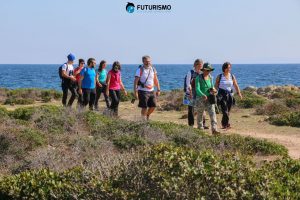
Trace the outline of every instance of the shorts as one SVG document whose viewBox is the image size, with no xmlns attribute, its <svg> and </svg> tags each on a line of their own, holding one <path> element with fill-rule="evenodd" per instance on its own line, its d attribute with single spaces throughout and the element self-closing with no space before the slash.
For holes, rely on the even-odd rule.
<svg viewBox="0 0 300 200">
<path fill-rule="evenodd" d="M 156 107 L 156 96 L 154 92 L 154 91 L 149 92 L 147 91 L 143 91 L 139 90 L 138 93 L 139 102 L 138 107 L 142 108 L 155 107 Z"/>
</svg>

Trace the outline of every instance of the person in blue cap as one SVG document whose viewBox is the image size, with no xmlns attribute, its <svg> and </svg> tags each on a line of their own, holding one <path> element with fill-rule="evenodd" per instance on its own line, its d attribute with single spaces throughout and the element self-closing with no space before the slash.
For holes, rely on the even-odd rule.
<svg viewBox="0 0 300 200">
<path fill-rule="evenodd" d="M 76 79 L 73 75 L 74 68 L 73 65 L 75 58 L 75 56 L 71 53 L 67 56 L 68 60 L 66 64 L 65 62 L 62 66 L 62 74 L 61 72 L 62 80 L 62 89 L 63 93 L 62 104 L 65 106 L 69 106 L 71 107 L 77 95 L 76 92 Z M 68 91 L 72 92 L 71 93 L 71 96 L 67 104 Z"/>
</svg>

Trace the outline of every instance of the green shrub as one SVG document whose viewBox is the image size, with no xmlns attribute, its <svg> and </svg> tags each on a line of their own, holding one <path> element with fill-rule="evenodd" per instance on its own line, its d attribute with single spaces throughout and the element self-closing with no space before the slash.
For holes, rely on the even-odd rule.
<svg viewBox="0 0 300 200">
<path fill-rule="evenodd" d="M 257 108 L 256 110 L 256 114 L 262 115 L 266 115 L 270 116 L 274 115 L 281 114 L 288 112 L 289 110 L 286 106 L 280 103 L 270 103 L 266 104 Z"/>
<path fill-rule="evenodd" d="M 296 98 L 298 99 L 286 99 L 286 105 L 290 108 L 299 109 L 300 107 L 300 98 Z"/>
<path fill-rule="evenodd" d="M 279 115 L 271 116 L 269 119 L 270 123 L 276 125 L 281 126 L 285 126 L 300 127 L 300 112 L 298 111 L 299 112 L 287 113 Z"/>
<path fill-rule="evenodd" d="M 260 96 L 252 93 L 248 91 L 242 91 L 243 99 L 241 100 L 237 97 L 235 97 L 237 105 L 242 108 L 253 108 L 262 105 L 266 103 L 266 100 Z"/>
<path fill-rule="evenodd" d="M 41 93 L 41 98 L 43 102 L 50 102 L 52 98 L 56 100 L 62 98 L 62 93 L 55 90 L 42 90 Z"/>
<path fill-rule="evenodd" d="M 209 143 L 212 144 L 214 150 L 215 149 L 235 151 L 241 152 L 242 154 L 251 155 L 259 154 L 260 155 L 281 155 L 286 156 L 288 155 L 288 151 L 284 146 L 268 141 L 265 139 L 258 139 L 250 137 L 245 137 L 238 135 L 235 134 L 231 135 L 227 135 L 215 137 L 210 137 L 209 139 Z"/>
<path fill-rule="evenodd" d="M 3 118 L 9 115 L 7 114 L 9 113 L 7 109 L 3 107 L 0 107 L 0 118 Z"/>
<path fill-rule="evenodd" d="M 36 110 L 36 108 L 32 107 L 28 107 L 26 108 L 18 108 L 13 111 L 9 113 L 10 116 L 15 119 L 26 120 L 26 121 L 30 120 L 32 116 Z"/>
<path fill-rule="evenodd" d="M 39 146 L 41 146 L 45 144 L 45 139 L 44 135 L 40 132 L 36 130 L 28 128 L 22 130 L 20 136 L 19 134 L 20 139 L 24 141 L 27 145 L 27 147 L 30 151 L 31 150 Z"/>
<path fill-rule="evenodd" d="M 17 175 L 7 177 L 0 181 L 0 199 L 39 199 L 43 200 L 50 199 L 84 199 L 88 196 L 87 192 L 93 187 L 95 180 L 94 176 L 90 173 L 86 172 L 80 168 L 75 168 L 61 173 L 51 171 L 47 169 L 44 169 L 36 171 L 29 171 L 23 172 Z"/>
<path fill-rule="evenodd" d="M 35 100 L 34 102 L 34 99 L 29 98 L 23 99 L 25 98 L 14 98 L 10 97 L 12 98 L 7 98 L 4 103 L 4 105 L 27 105 L 34 104 Z"/>
<path fill-rule="evenodd" d="M 127 93 L 128 93 L 126 97 L 123 91 L 121 91 L 120 100 L 122 102 L 131 101 L 134 97 L 134 95 L 132 91 L 128 91 Z"/>
<path fill-rule="evenodd" d="M 273 173 L 274 164 L 264 165 L 261 169 L 256 167 L 254 163 L 248 158 L 233 154 L 223 154 L 219 156 L 211 152 L 207 151 L 201 152 L 186 148 L 169 146 L 170 145 L 160 145 L 148 150 L 141 159 L 131 163 L 129 166 L 125 165 L 118 168 L 111 179 L 111 186 L 116 190 L 121 190 L 127 199 L 276 199 L 280 191 L 280 199 L 284 199 L 296 196 L 300 186 L 292 183 L 299 183 L 300 179 L 299 161 L 292 164 L 293 170 L 287 168 L 277 169 L 286 175 L 278 182 L 277 177 L 281 174 Z M 277 162 L 282 164 L 282 160 Z M 286 180 L 290 183 L 286 185 Z"/>
<path fill-rule="evenodd" d="M 144 146 L 146 143 L 146 141 L 141 137 L 137 135 L 122 135 L 113 139 L 113 144 L 119 148 L 122 149 L 129 149 L 136 148 L 140 146 Z"/>
</svg>

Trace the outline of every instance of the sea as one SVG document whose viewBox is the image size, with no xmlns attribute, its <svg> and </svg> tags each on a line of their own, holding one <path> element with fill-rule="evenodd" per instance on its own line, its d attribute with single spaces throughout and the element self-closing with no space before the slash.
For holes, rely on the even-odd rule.
<svg viewBox="0 0 300 200">
<path fill-rule="evenodd" d="M 61 81 L 58 74 L 58 69 L 61 64 L 0 64 L 0 88 L 7 88 L 11 89 L 22 88 L 37 88 L 61 90 Z M 293 85 L 300 86 L 300 64 L 232 64 L 232 72 L 236 77 L 239 85 L 242 89 L 248 86 L 262 87 L 270 85 Z M 161 90 L 166 91 L 183 88 L 184 78 L 189 70 L 193 68 L 191 64 L 154 64 L 157 71 L 161 87 Z M 133 90 L 133 84 L 134 76 L 139 64 L 124 64 L 122 67 L 122 80 L 127 90 Z M 212 64 L 215 69 L 212 73 L 214 78 L 222 72 L 222 64 Z M 111 65 L 107 65 L 107 69 L 110 70 Z"/>
</svg>

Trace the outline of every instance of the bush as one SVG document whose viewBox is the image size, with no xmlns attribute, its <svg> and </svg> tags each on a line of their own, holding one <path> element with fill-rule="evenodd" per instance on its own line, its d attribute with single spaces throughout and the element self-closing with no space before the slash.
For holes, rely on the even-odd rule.
<svg viewBox="0 0 300 200">
<path fill-rule="evenodd" d="M 28 128 L 22 130 L 20 135 L 19 136 L 20 139 L 24 141 L 24 144 L 25 142 L 27 146 L 27 150 L 32 150 L 37 147 L 42 145 L 45 144 L 45 138 L 43 134 L 36 130 Z"/>
<path fill-rule="evenodd" d="M 261 106 L 256 109 L 256 114 L 261 115 L 266 115 L 270 116 L 274 115 L 281 114 L 288 112 L 289 110 L 286 106 L 280 103 L 268 103 L 268 104 Z"/>
<path fill-rule="evenodd" d="M 21 98 L 7 98 L 4 103 L 4 105 L 27 105 L 34 104 L 34 99 L 28 98 L 27 99 Z"/>
<path fill-rule="evenodd" d="M 26 121 L 30 120 L 34 113 L 36 109 L 33 107 L 29 107 L 25 108 L 18 108 L 8 114 L 13 118 L 16 119 L 24 120 Z"/>
<path fill-rule="evenodd" d="M 239 98 L 235 98 L 236 100 L 237 105 L 242 108 L 253 108 L 262 105 L 266 103 L 266 100 L 260 96 L 252 93 L 248 91 L 242 91 L 243 98 L 241 101 Z"/>
<path fill-rule="evenodd" d="M 298 111 L 299 112 L 287 113 L 279 115 L 271 116 L 269 119 L 270 123 L 276 125 L 281 126 L 285 126 L 300 127 L 300 112 Z"/>
<path fill-rule="evenodd" d="M 83 199 L 88 196 L 87 192 L 93 187 L 95 180 L 94 176 L 90 173 L 86 172 L 80 168 L 75 168 L 61 173 L 51 171 L 47 169 L 44 169 L 36 171 L 29 171 L 23 172 L 17 175 L 4 178 L 0 183 L 0 199 L 39 199 L 43 200 L 50 199 Z"/>
<path fill-rule="evenodd" d="M 141 159 L 117 169 L 111 179 L 111 186 L 116 190 L 120 190 L 125 195 L 127 199 L 277 199 L 278 195 L 282 199 L 290 199 L 297 197 L 299 189 L 300 174 L 299 161 L 291 161 L 290 159 L 282 160 L 272 163 L 264 164 L 261 168 L 257 168 L 253 162 L 248 158 L 233 154 L 223 154 L 219 156 L 209 151 L 200 152 L 186 148 L 169 146 L 170 145 L 159 145 L 147 151 Z M 291 164 L 281 169 L 275 166 L 282 165 L 287 162 Z M 284 174 L 283 179 L 280 173 Z M 278 180 L 278 175 L 282 178 Z"/>
<path fill-rule="evenodd" d="M 131 101 L 134 97 L 134 95 L 132 91 L 128 91 L 128 93 L 126 97 L 123 91 L 121 91 L 120 100 L 122 102 Z"/>
<path fill-rule="evenodd" d="M 137 135 L 122 135 L 113 139 L 113 144 L 119 148 L 122 149 L 129 149 L 136 148 L 140 146 L 144 146 L 146 143 L 146 141 L 141 137 Z"/>
<path fill-rule="evenodd" d="M 300 107 L 300 98 L 296 99 L 286 99 L 286 105 L 290 108 L 299 109 Z"/>
<path fill-rule="evenodd" d="M 8 116 L 8 112 L 6 108 L 2 107 L 0 107 L 0 118 L 4 118 L 4 117 Z"/>
</svg>

